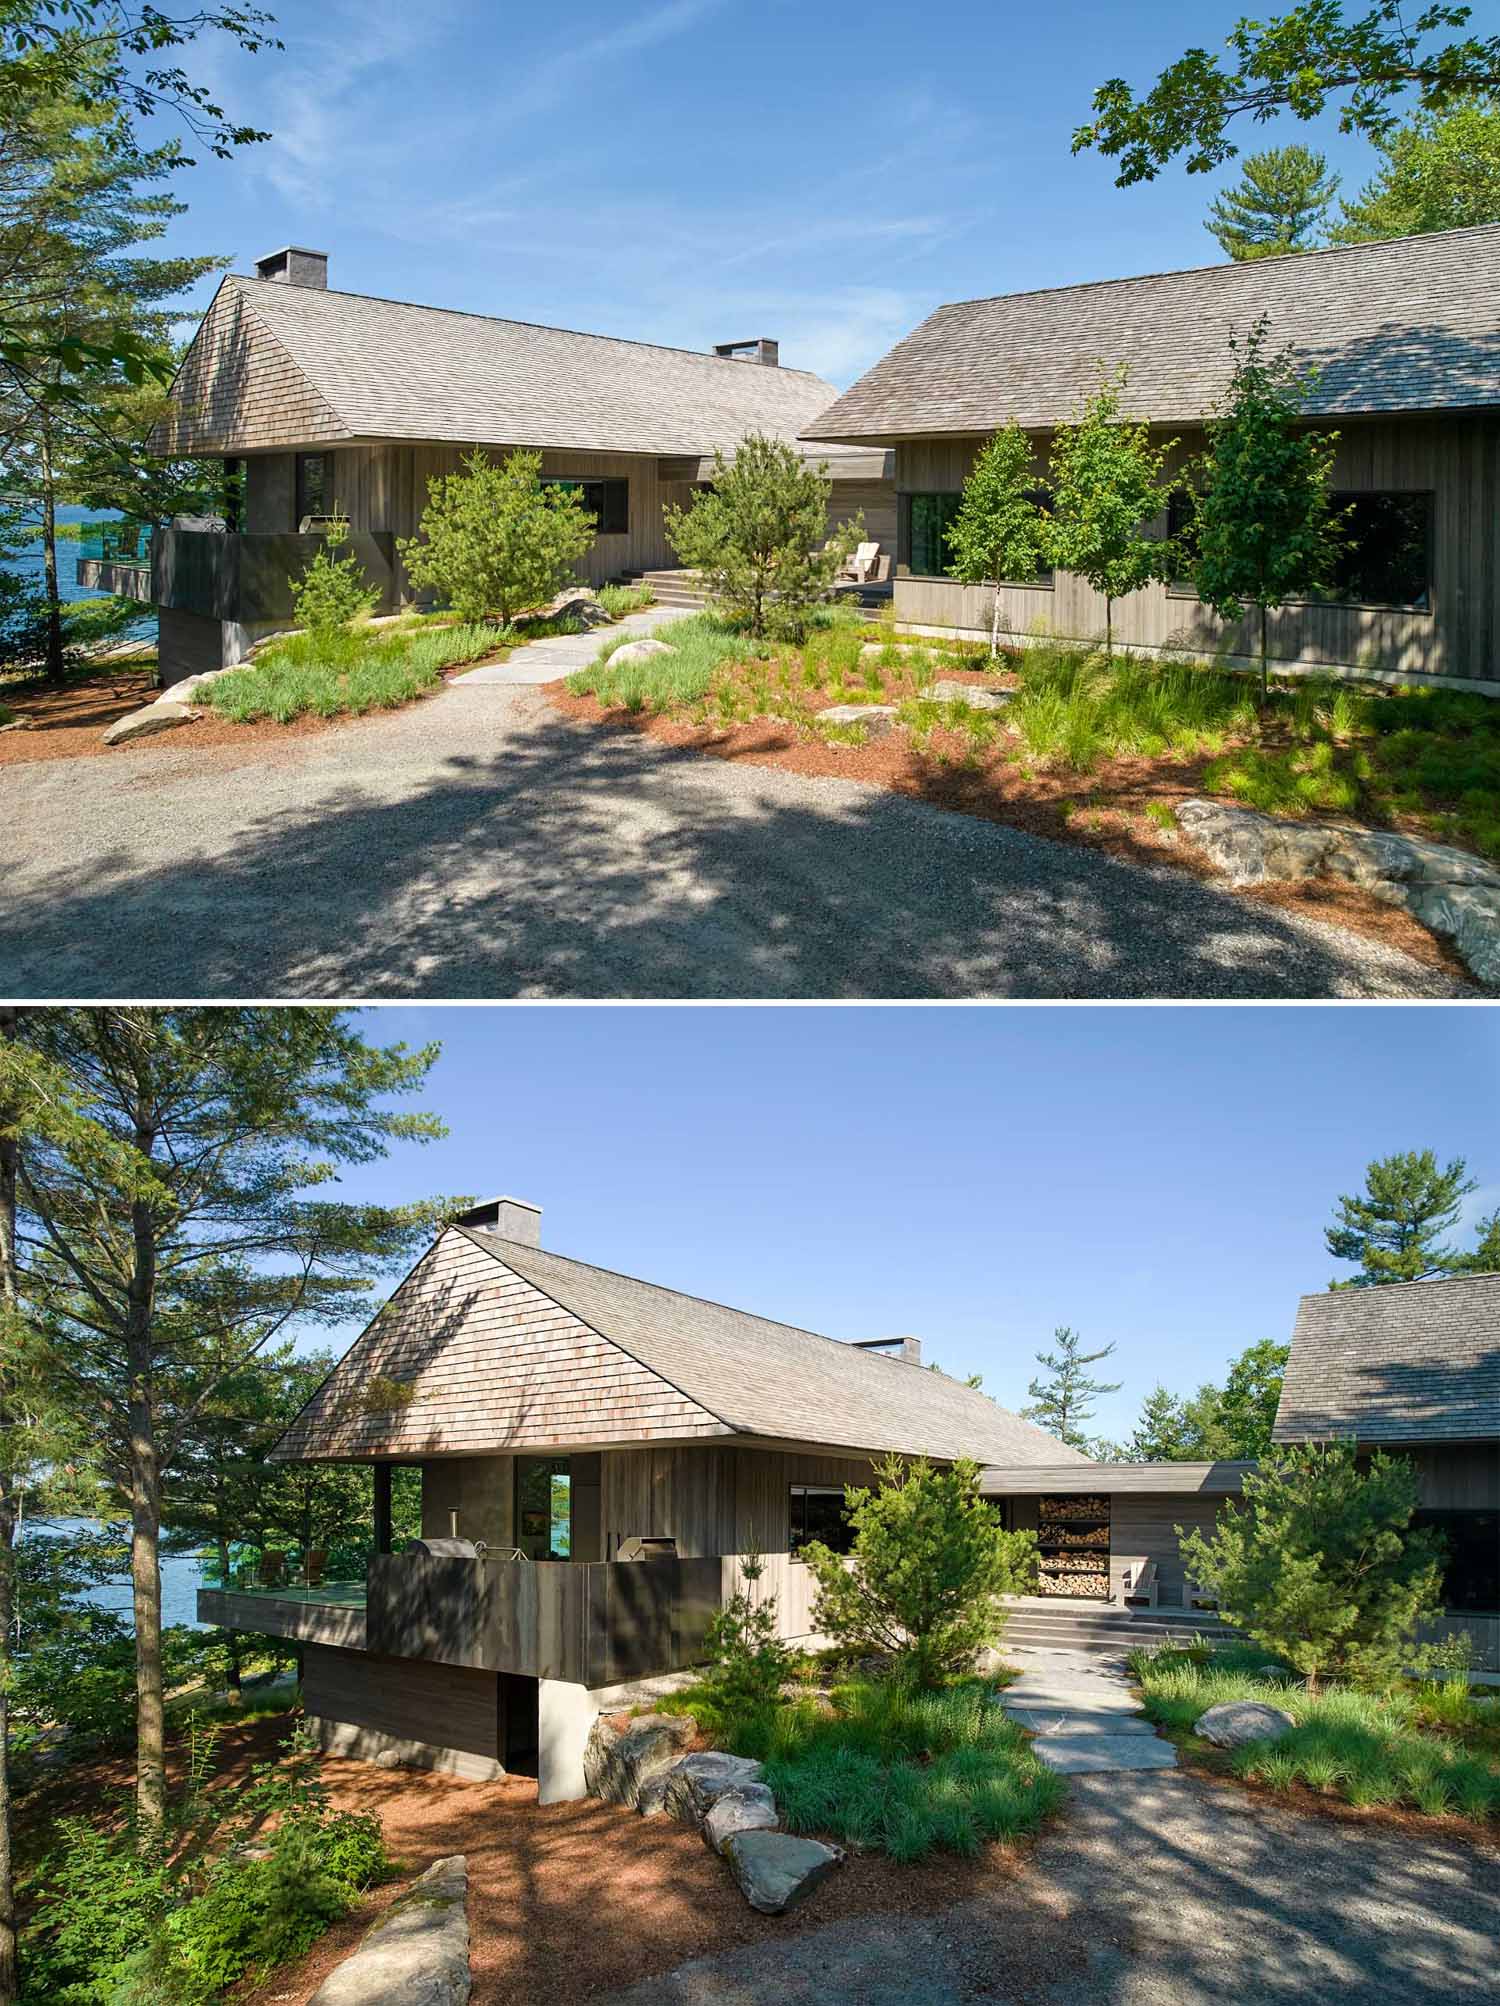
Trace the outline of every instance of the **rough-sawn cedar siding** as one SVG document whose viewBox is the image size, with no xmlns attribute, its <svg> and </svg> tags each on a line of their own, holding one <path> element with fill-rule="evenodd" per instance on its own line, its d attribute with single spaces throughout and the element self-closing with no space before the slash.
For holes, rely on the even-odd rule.
<svg viewBox="0 0 1500 2006">
<path fill-rule="evenodd" d="M 304 446 L 348 437 L 346 427 L 254 310 L 243 289 L 225 285 L 220 290 L 178 371 L 170 404 L 153 431 L 148 448 L 156 454 L 220 454 L 282 446 Z"/>
<path fill-rule="evenodd" d="M 642 1441 L 729 1434 L 725 1425 L 457 1232 L 442 1235 L 292 1426 L 275 1453 L 278 1458 L 461 1454 L 626 1440 Z M 394 1401 L 386 1411 L 370 1409 L 383 1398 Z"/>
</svg>

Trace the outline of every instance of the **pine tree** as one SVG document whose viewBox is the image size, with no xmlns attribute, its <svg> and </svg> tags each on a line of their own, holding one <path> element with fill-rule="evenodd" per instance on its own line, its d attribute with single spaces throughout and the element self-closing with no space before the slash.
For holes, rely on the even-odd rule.
<svg viewBox="0 0 1500 2006">
<path fill-rule="evenodd" d="M 1500 222 L 1500 100 L 1484 97 L 1439 114 L 1419 113 L 1411 123 L 1374 142 L 1384 158 L 1381 169 L 1352 203 L 1343 203 L 1343 219 L 1330 233 L 1337 243 L 1355 243 Z"/>
<path fill-rule="evenodd" d="M 541 453 L 514 451 L 497 464 L 477 448 L 463 460 L 458 473 L 431 477 L 418 537 L 399 539 L 399 550 L 414 586 L 434 589 L 441 602 L 471 622 L 494 618 L 505 626 L 518 614 L 547 604 L 570 578 L 575 564 L 595 543 L 596 518 L 584 508 L 578 488 L 541 480 Z"/>
<path fill-rule="evenodd" d="M 1213 200 L 1205 226 L 1231 260 L 1245 261 L 1314 249 L 1326 234 L 1327 217 L 1339 184 L 1339 176 L 1330 172 L 1324 155 L 1298 143 L 1245 156 L 1241 181 Z"/>
<path fill-rule="evenodd" d="M 1176 441 L 1155 448 L 1146 424 L 1123 420 L 1120 413 L 1127 372 L 1104 376 L 1099 391 L 1084 407 L 1075 423 L 1059 428 L 1054 438 L 1049 465 L 1049 502 L 1044 517 L 1044 551 L 1052 566 L 1080 575 L 1105 599 L 1105 646 L 1112 655 L 1114 603 L 1152 581 L 1168 579 L 1176 567 L 1171 541 L 1149 535 L 1147 526 L 1167 509 L 1171 486 L 1162 471 Z"/>
<path fill-rule="evenodd" d="M 1113 1354 L 1113 1343 L 1091 1353 L 1081 1352 L 1081 1334 L 1069 1327 L 1057 1327 L 1053 1333 L 1057 1351 L 1035 1354 L 1048 1377 L 1032 1379 L 1027 1389 L 1032 1404 L 1020 1410 L 1024 1418 L 1034 1421 L 1069 1446 L 1086 1451 L 1089 1439 L 1084 1424 L 1092 1418 L 1094 1401 L 1102 1395 L 1118 1391 L 1120 1383 L 1106 1383 L 1091 1377 L 1087 1367 Z"/>
<path fill-rule="evenodd" d="M 1012 420 L 981 447 L 963 489 L 959 511 L 946 536 L 953 557 L 949 575 L 966 582 L 993 586 L 991 658 L 998 656 L 1002 589 L 1005 583 L 1027 583 L 1036 576 L 1043 563 L 1043 523 L 1036 499 L 1036 476 L 1030 443 Z"/>
<path fill-rule="evenodd" d="M 1266 354 L 1267 320 L 1263 315 L 1243 344 L 1231 339 L 1236 361 L 1227 397 L 1208 427 L 1207 450 L 1196 472 L 1201 485 L 1195 507 L 1193 581 L 1200 598 L 1225 620 L 1239 620 L 1246 602 L 1258 608 L 1262 699 L 1268 694 L 1268 610 L 1313 591 L 1327 579 L 1337 547 L 1337 530 L 1329 494 L 1335 435 L 1308 430 L 1300 416 L 1306 384 L 1288 349 L 1274 356 Z"/>
<path fill-rule="evenodd" d="M 1328 1250 L 1336 1259 L 1359 1264 L 1359 1275 L 1330 1283 L 1333 1288 L 1364 1287 L 1468 1271 L 1477 1257 L 1456 1252 L 1441 1242 L 1459 1221 L 1463 1199 L 1477 1187 L 1461 1157 L 1440 1168 L 1432 1151 L 1396 1153 L 1368 1164 L 1364 1191 L 1339 1197 L 1335 1222 L 1324 1234 Z M 1481 1261 L 1500 1252 L 1500 1231 L 1494 1218 L 1482 1223 Z"/>
<path fill-rule="evenodd" d="M 0 1089 L 14 1111 L 21 1303 L 47 1343 L 49 1368 L 76 1408 L 91 1415 L 101 1470 L 130 1514 L 137 1684 L 137 1821 L 143 1844 L 160 1831 L 166 1809 L 159 1555 L 164 1489 L 206 1406 L 247 1362 L 284 1335 L 289 1324 L 342 1323 L 361 1308 L 372 1275 L 408 1255 L 445 1208 L 347 1203 L 321 1195 L 341 1165 L 377 1159 L 394 1140 L 423 1141 L 443 1132 L 433 1116 L 389 1112 L 391 1098 L 417 1090 L 437 1051 L 370 1047 L 337 1011 L 116 1007 L 27 1011 L 0 1047 Z"/>
</svg>

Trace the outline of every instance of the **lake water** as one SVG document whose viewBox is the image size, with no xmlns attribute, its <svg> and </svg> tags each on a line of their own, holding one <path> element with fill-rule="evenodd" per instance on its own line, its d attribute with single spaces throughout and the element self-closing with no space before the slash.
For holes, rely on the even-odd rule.
<svg viewBox="0 0 1500 2006">
<path fill-rule="evenodd" d="M 199 1627 L 196 1616 L 196 1594 L 204 1576 L 199 1560 L 192 1554 L 163 1554 L 161 1559 L 162 1601 L 162 1624 Z M 92 1590 L 88 1599 L 130 1617 L 132 1599 L 128 1560 L 116 1580 Z M 21 1537 L 42 1538 L 98 1529 L 98 1523 L 79 1519 L 57 1519 L 25 1525 Z"/>
<path fill-rule="evenodd" d="M 79 586 L 76 581 L 76 567 L 79 545 L 73 539 L 59 540 L 58 551 L 59 595 L 62 601 L 69 602 L 108 596 Z M 44 558 L 41 544 L 38 540 L 22 546 L 16 556 L 5 563 L 3 568 L 38 584 L 42 583 L 44 576 Z M 69 505 L 58 508 L 57 514 L 59 523 L 81 524 L 114 519 L 107 513 Z M 155 638 L 155 616 L 143 611 L 142 619 L 135 631 L 143 636 Z"/>
</svg>

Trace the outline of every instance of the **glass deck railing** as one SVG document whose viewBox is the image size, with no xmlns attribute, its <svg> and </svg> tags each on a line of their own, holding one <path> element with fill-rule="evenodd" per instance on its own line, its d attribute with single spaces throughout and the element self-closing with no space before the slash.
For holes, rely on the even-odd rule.
<svg viewBox="0 0 1500 2006">
<path fill-rule="evenodd" d="M 153 525 L 129 519 L 112 519 L 82 525 L 77 547 L 79 557 L 147 570 L 150 568 Z"/>
</svg>

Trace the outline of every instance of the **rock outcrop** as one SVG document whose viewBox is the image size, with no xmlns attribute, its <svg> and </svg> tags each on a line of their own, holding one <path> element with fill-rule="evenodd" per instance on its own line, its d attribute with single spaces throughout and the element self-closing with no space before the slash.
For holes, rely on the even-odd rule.
<svg viewBox="0 0 1500 2006">
<path fill-rule="evenodd" d="M 675 1767 L 695 1730 L 691 1717 L 650 1714 L 634 1718 L 623 1731 L 615 1728 L 603 1716 L 595 1721 L 584 1757 L 585 1782 L 589 1795 L 641 1809 L 643 1788 Z"/>
<path fill-rule="evenodd" d="M 463 1855 L 438 1860 L 371 1926 L 359 1948 L 330 1974 L 309 2002 L 309 2006 L 466 2006 L 470 1993 L 467 1863 Z"/>
</svg>

